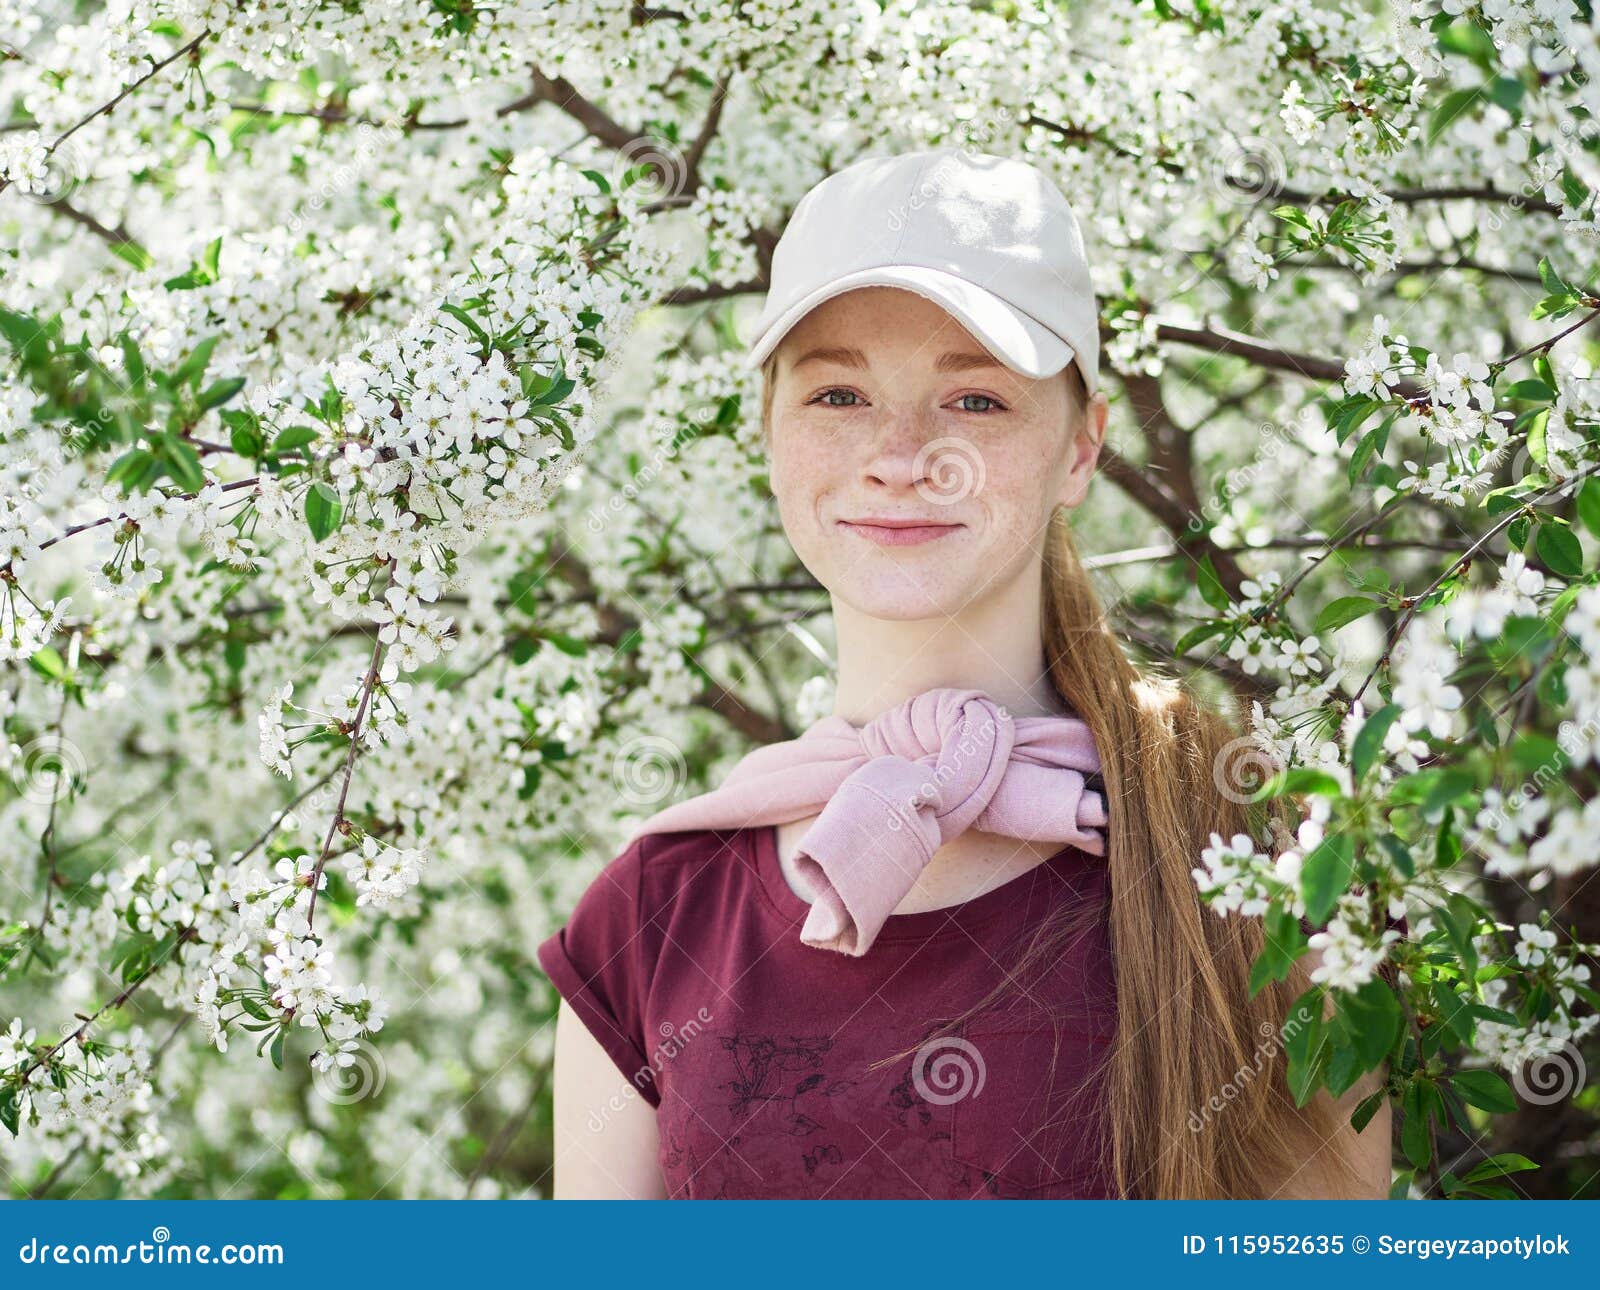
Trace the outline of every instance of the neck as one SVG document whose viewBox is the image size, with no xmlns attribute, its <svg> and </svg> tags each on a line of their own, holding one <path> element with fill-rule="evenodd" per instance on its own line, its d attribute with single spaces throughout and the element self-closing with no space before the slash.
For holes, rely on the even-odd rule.
<svg viewBox="0 0 1600 1290">
<path fill-rule="evenodd" d="M 890 620 L 873 617 L 833 598 L 838 655 L 838 681 L 833 714 L 859 727 L 888 709 L 930 689 L 946 687 L 981 690 L 1016 717 L 1068 715 L 1046 673 L 1037 581 L 1025 577 L 1014 582 L 1012 592 L 971 604 L 957 614 L 934 619 Z"/>
</svg>

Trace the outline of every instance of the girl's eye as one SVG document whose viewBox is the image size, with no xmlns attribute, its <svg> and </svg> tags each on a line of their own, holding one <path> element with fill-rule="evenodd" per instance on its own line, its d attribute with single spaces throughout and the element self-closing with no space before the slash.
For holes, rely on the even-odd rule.
<svg viewBox="0 0 1600 1290">
<path fill-rule="evenodd" d="M 855 406 L 855 403 L 837 402 L 831 401 L 834 394 L 846 395 L 853 399 L 857 397 L 854 391 L 841 387 L 835 387 L 824 391 L 811 401 L 820 402 L 825 406 L 838 407 L 848 407 Z"/>
<path fill-rule="evenodd" d="M 992 397 L 985 394 L 969 393 L 960 396 L 959 400 L 963 405 L 960 410 L 975 413 L 986 413 L 997 410 L 1003 410 L 1002 405 Z M 979 400 L 989 405 L 985 407 L 974 407 L 966 405 L 966 400 Z"/>
</svg>

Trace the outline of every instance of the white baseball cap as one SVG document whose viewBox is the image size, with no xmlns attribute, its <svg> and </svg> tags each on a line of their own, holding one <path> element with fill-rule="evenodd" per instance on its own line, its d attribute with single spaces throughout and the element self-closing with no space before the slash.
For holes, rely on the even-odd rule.
<svg viewBox="0 0 1600 1290">
<path fill-rule="evenodd" d="M 816 305 L 850 290 L 868 286 L 899 287 L 929 298 L 949 312 L 1007 366 L 1035 379 L 1054 375 L 1075 358 L 1090 394 L 1098 388 L 1099 341 L 1098 312 L 1078 221 L 1060 190 L 1043 172 L 1027 162 L 950 147 L 860 160 L 820 181 L 798 202 L 773 253 L 769 289 L 745 358 L 746 367 L 757 370 L 787 332 Z"/>
</svg>

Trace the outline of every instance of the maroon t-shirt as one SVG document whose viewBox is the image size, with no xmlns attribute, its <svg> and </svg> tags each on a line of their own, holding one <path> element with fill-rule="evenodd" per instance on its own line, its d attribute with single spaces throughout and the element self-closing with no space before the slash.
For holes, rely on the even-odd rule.
<svg viewBox="0 0 1600 1290">
<path fill-rule="evenodd" d="M 1103 1068 L 1115 1035 L 1115 994 L 1106 923 L 1109 889 L 1106 862 L 1071 846 L 998 888 L 949 908 L 892 915 L 866 955 L 853 957 L 803 944 L 798 936 L 809 907 L 783 877 L 772 826 L 643 835 L 608 864 L 581 897 L 567 925 L 537 947 L 540 965 L 642 1098 L 657 1108 L 661 1170 L 673 1198 L 862 1198 L 1103 1197 L 1111 1194 L 1103 1157 Z M 1067 951 L 1007 984 L 1003 994 L 958 1028 L 942 1027 L 1013 974 L 1042 923 L 1071 928 Z"/>
</svg>

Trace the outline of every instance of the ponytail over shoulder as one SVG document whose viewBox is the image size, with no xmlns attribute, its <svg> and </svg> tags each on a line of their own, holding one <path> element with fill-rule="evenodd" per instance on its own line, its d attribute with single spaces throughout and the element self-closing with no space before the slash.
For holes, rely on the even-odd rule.
<svg viewBox="0 0 1600 1290">
<path fill-rule="evenodd" d="M 1123 1196 L 1167 1199 L 1263 1198 L 1273 1193 L 1267 1181 L 1287 1179 L 1319 1148 L 1346 1135 L 1343 1117 L 1323 1093 L 1298 1109 L 1287 1089 L 1280 1029 L 1290 1005 L 1311 983 L 1301 963 L 1288 978 L 1249 997 L 1249 970 L 1264 941 L 1261 919 L 1231 914 L 1221 918 L 1201 902 L 1192 872 L 1213 831 L 1226 839 L 1243 832 L 1263 842 L 1269 820 L 1252 821 L 1242 793 L 1223 791 L 1242 748 L 1240 730 L 1175 680 L 1140 670 L 1125 655 L 1077 553 L 1064 507 L 1053 514 L 1045 542 L 1042 629 L 1051 682 L 1063 701 L 1088 724 L 1098 740 L 1108 808 L 1109 932 L 1115 964 L 1118 1034 L 1106 1080 L 1109 1170 Z M 1351 1195 L 1357 1179 L 1345 1153 L 1324 1150 L 1318 1171 L 1337 1170 L 1340 1194 Z M 1273 804 L 1272 817 L 1285 824 L 1282 802 Z"/>
</svg>

